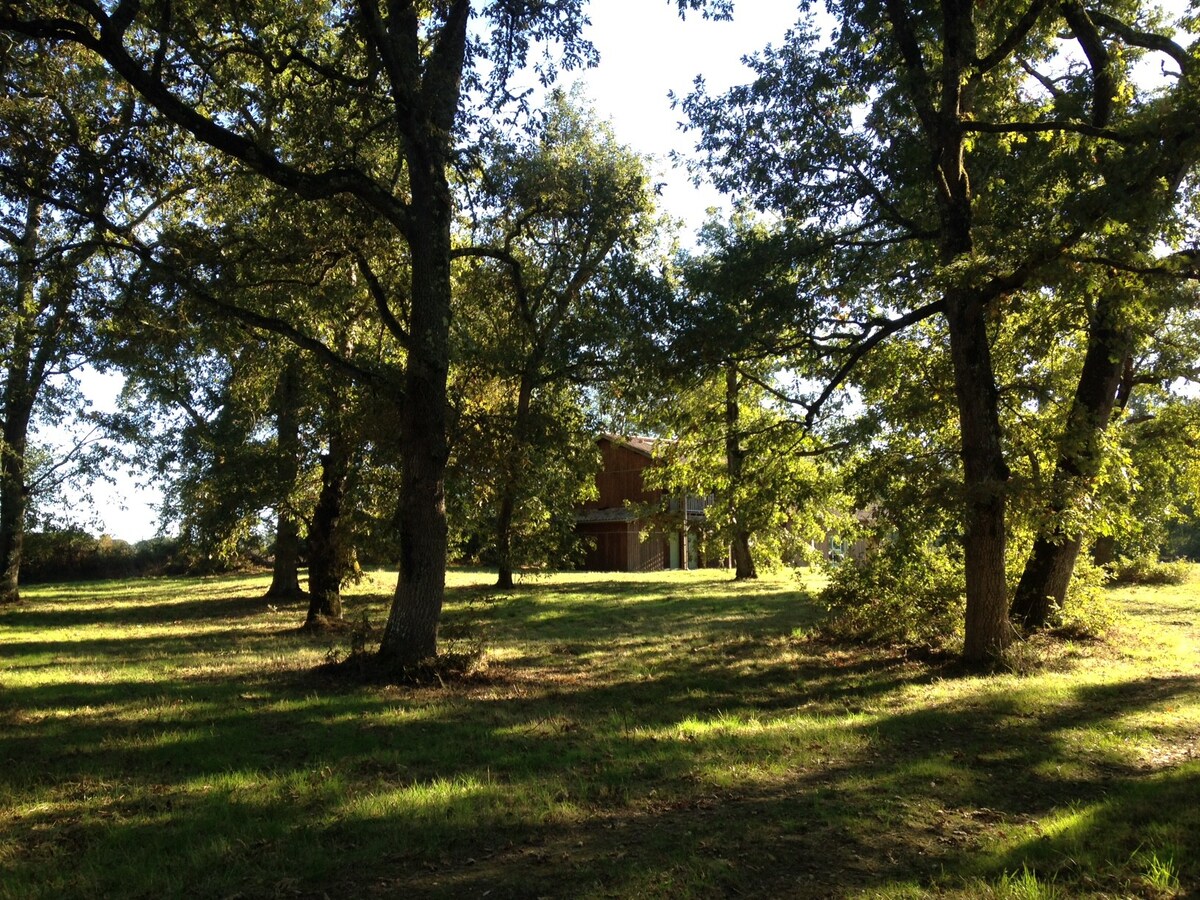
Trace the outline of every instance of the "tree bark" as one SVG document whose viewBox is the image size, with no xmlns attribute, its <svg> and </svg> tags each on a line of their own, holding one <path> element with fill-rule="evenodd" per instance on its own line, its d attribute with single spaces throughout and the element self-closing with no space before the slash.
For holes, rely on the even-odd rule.
<svg viewBox="0 0 1200 900">
<path fill-rule="evenodd" d="M 1083 539 L 1079 530 L 1065 527 L 1061 518 L 1087 495 L 1103 461 L 1102 436 L 1112 416 L 1125 363 L 1131 350 L 1132 336 L 1122 322 L 1119 293 L 1110 290 L 1100 294 L 1089 325 L 1087 350 L 1072 402 L 1059 443 L 1057 460 L 1047 502 L 1048 525 L 1037 536 L 1016 591 L 1011 610 L 1011 619 L 1026 630 L 1046 628 L 1056 607 L 1063 605 Z"/>
<path fill-rule="evenodd" d="M 5 402 L 3 443 L 0 447 L 0 605 L 17 603 L 20 599 L 19 576 L 23 553 L 25 526 L 24 522 L 28 504 L 28 489 L 25 474 L 28 425 L 30 416 L 28 409 L 15 408 L 24 405 Z"/>
<path fill-rule="evenodd" d="M 966 608 L 963 659 L 973 663 L 986 662 L 998 656 L 1012 641 L 1013 631 L 1008 618 L 1008 602 L 1005 567 L 1006 537 L 1006 497 L 1009 472 L 1003 456 L 997 394 L 986 325 L 986 304 L 970 291 L 950 290 L 945 298 L 960 424 L 964 482 L 964 536 Z"/>
<path fill-rule="evenodd" d="M 377 655 L 383 669 L 398 674 L 436 656 L 438 627 L 444 595 L 447 543 L 444 479 L 449 453 L 447 426 L 447 396 L 449 329 L 451 311 L 450 242 L 451 205 L 449 189 L 441 162 L 431 171 L 417 158 L 412 165 L 413 218 L 425 225 L 411 234 L 411 346 L 406 363 L 404 398 L 401 411 L 402 480 L 399 507 L 400 572 L 393 603 Z"/>
<path fill-rule="evenodd" d="M 341 584 L 347 573 L 344 530 L 342 519 L 346 491 L 352 465 L 353 450 L 346 435 L 341 412 L 335 399 L 328 414 L 328 452 L 322 456 L 322 486 L 309 530 L 308 552 L 309 574 L 309 605 L 305 628 L 311 628 L 342 620 L 343 610 L 340 593 Z"/>
<path fill-rule="evenodd" d="M 25 230 L 16 248 L 15 284 L 16 318 L 12 347 L 8 350 L 2 410 L 3 420 L 0 438 L 0 604 L 12 604 L 20 601 L 19 578 L 24 546 L 25 522 L 29 498 L 26 458 L 29 428 L 36 396 L 44 380 L 53 341 L 47 339 L 35 350 L 38 308 L 36 295 L 37 259 L 40 237 L 42 204 L 29 200 L 25 213 Z M 57 331 L 65 306 L 59 301 L 54 321 L 50 323 L 51 334 Z"/>
<path fill-rule="evenodd" d="M 291 498 L 299 473 L 300 440 L 298 407 L 300 384 L 299 360 L 294 353 L 289 353 L 279 377 L 275 398 L 278 454 L 276 473 L 279 495 L 277 509 L 277 523 L 272 580 L 265 597 L 269 599 L 292 600 L 301 598 L 304 594 L 299 582 L 300 542 L 299 529 Z"/>
<path fill-rule="evenodd" d="M 727 474 L 729 482 L 730 502 L 733 525 L 731 546 L 735 567 L 735 581 L 757 579 L 758 573 L 750 550 L 750 532 L 735 505 L 737 493 L 742 481 L 745 452 L 741 445 L 739 393 L 740 385 L 736 365 L 728 361 L 725 365 L 726 382 L 725 403 L 725 445 Z"/>
<path fill-rule="evenodd" d="M 519 470 L 527 442 L 533 390 L 532 368 L 537 364 L 535 359 L 524 370 L 521 375 L 514 418 L 512 436 L 506 467 L 506 476 L 501 483 L 496 525 L 496 546 L 498 575 L 497 588 L 512 588 L 514 584 L 513 575 L 514 563 L 512 549 L 512 528 L 516 505 L 520 474 Z"/>
<path fill-rule="evenodd" d="M 410 253 L 409 339 L 400 422 L 402 478 L 399 505 L 400 572 L 393 602 L 377 656 L 377 664 L 387 673 L 398 675 L 437 655 L 438 628 L 444 597 L 447 554 L 447 530 L 444 483 L 449 454 L 447 389 L 451 314 L 451 232 L 454 204 L 447 177 L 451 156 L 453 127 L 458 108 L 470 10 L 469 0 L 451 0 L 436 45 L 423 58 L 415 7 L 408 7 L 387 38 L 392 52 L 411 73 L 425 72 L 420 85 L 392 82 L 395 95 L 412 95 L 397 104 L 397 122 L 402 131 L 409 182 L 407 241 Z"/>
</svg>

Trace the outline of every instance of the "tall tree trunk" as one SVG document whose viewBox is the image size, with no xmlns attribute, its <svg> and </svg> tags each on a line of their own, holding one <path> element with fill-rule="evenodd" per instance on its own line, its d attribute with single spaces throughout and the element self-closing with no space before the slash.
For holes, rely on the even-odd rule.
<svg viewBox="0 0 1200 900">
<path fill-rule="evenodd" d="M 960 427 L 964 485 L 963 514 L 966 602 L 964 660 L 973 663 L 991 661 L 1012 641 L 1005 574 L 1007 466 L 1003 454 L 996 387 L 987 331 L 988 296 L 966 271 L 943 292 Z M 972 187 L 965 166 L 964 120 L 971 115 L 971 92 L 966 89 L 972 68 L 978 64 L 973 1 L 947 0 L 940 5 L 943 18 L 942 58 L 935 79 L 925 65 L 908 3 L 887 0 L 885 7 L 895 41 L 909 80 L 906 86 L 930 149 L 930 183 L 938 203 L 940 261 L 948 275 L 955 264 L 969 259 L 974 249 Z"/>
<path fill-rule="evenodd" d="M 272 580 L 265 597 L 272 599 L 293 600 L 304 596 L 299 581 L 300 542 L 299 529 L 291 498 L 299 474 L 300 430 L 298 405 L 300 385 L 299 360 L 295 353 L 289 353 L 279 376 L 275 397 L 277 436 L 277 451 L 276 478 L 279 495 L 277 506 L 277 521 Z"/>
<path fill-rule="evenodd" d="M 0 412 L 3 416 L 0 438 L 0 604 L 18 603 L 20 599 L 19 578 L 24 546 L 25 518 L 28 506 L 27 459 L 28 433 L 36 396 L 43 380 L 52 341 L 47 338 L 35 352 L 35 337 L 38 311 L 36 294 L 37 264 L 42 204 L 30 200 L 25 211 L 25 230 L 16 248 L 15 280 L 16 320 L 11 346 L 7 351 L 4 392 Z M 60 302 L 52 327 L 56 331 L 66 306 Z"/>
<path fill-rule="evenodd" d="M 341 583 L 347 573 L 344 532 L 342 521 L 345 496 L 351 468 L 353 451 L 345 432 L 342 413 L 334 396 L 328 416 L 328 452 L 322 456 L 322 485 L 309 530 L 308 550 L 309 576 L 309 606 L 305 627 L 316 627 L 344 618 L 340 593 Z"/>
<path fill-rule="evenodd" d="M 445 470 L 449 455 L 447 391 L 451 287 L 450 268 L 450 196 L 443 171 L 432 174 L 413 169 L 413 218 L 432 227 L 415 228 L 411 236 L 411 348 L 407 357 L 401 415 L 402 482 L 399 503 L 400 572 L 391 610 L 377 655 L 383 668 L 397 674 L 436 656 L 438 627 L 444 596 L 447 549 L 447 529 L 444 489 Z"/>
<path fill-rule="evenodd" d="M 1047 506 L 1048 527 L 1037 535 L 1015 594 L 1010 617 L 1025 629 L 1046 628 L 1054 609 L 1063 605 L 1083 539 L 1078 529 L 1067 530 L 1061 518 L 1087 495 L 1103 461 L 1102 436 L 1111 419 L 1124 366 L 1131 350 L 1132 338 L 1123 320 L 1119 293 L 1110 289 L 1099 296 L 1089 325 L 1087 349 L 1072 403 L 1059 442 L 1058 455 Z"/>
<path fill-rule="evenodd" d="M 20 602 L 19 575 L 22 561 L 25 529 L 24 522 L 28 504 L 28 487 L 26 481 L 26 456 L 29 413 L 6 402 L 2 445 L 0 443 L 0 605 Z"/>
<path fill-rule="evenodd" d="M 458 113 L 471 7 L 469 0 L 453 0 L 445 6 L 445 23 L 428 58 L 419 57 L 419 20 L 411 3 L 399 16 L 390 16 L 389 50 L 413 73 L 425 71 L 417 96 L 410 95 L 415 86 L 393 77 L 392 90 L 398 98 L 397 123 L 403 133 L 409 196 L 404 230 L 410 253 L 409 329 L 401 417 L 402 481 L 399 502 L 400 573 L 394 598 L 377 657 L 380 667 L 396 675 L 437 655 L 438 626 L 444 598 L 447 554 L 447 529 L 444 482 L 449 453 L 447 388 L 452 306 L 451 237 L 454 203 L 447 178 L 455 119 Z"/>
<path fill-rule="evenodd" d="M 733 362 L 726 362 L 725 423 L 725 443 L 727 474 L 729 483 L 731 514 L 734 523 L 731 544 L 735 567 L 735 580 L 749 580 L 758 578 L 757 570 L 750 549 L 750 533 L 743 520 L 741 513 L 736 507 L 736 496 L 742 481 L 745 452 L 741 445 L 739 393 L 740 384 L 736 366 Z M 684 514 L 686 517 L 686 496 Z"/>
<path fill-rule="evenodd" d="M 969 662 L 985 662 L 994 658 L 1012 641 L 1013 631 L 1008 618 L 1008 602 L 1005 567 L 1006 537 L 1006 496 L 1009 471 L 1003 457 L 997 395 L 986 325 L 986 304 L 977 296 L 965 290 L 950 290 L 945 298 L 961 432 L 961 450 L 964 474 L 964 538 L 966 604 L 964 658 Z"/>
<path fill-rule="evenodd" d="M 506 462 L 506 472 L 501 484 L 496 524 L 496 545 L 498 574 L 497 588 L 513 588 L 512 527 L 519 485 L 520 469 L 528 437 L 533 387 L 532 368 L 537 363 L 531 363 L 521 374 L 510 445 Z"/>
</svg>

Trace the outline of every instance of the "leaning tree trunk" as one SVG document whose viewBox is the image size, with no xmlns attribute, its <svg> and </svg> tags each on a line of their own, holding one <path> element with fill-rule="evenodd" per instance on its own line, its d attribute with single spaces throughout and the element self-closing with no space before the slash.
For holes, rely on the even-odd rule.
<svg viewBox="0 0 1200 900">
<path fill-rule="evenodd" d="M 339 409 L 330 409 L 329 450 L 322 458 L 322 486 L 309 530 L 309 606 L 305 627 L 314 629 L 343 619 L 343 610 L 340 593 L 341 584 L 345 574 L 344 529 L 342 521 L 347 484 L 350 476 L 352 450 L 345 433 Z"/>
<path fill-rule="evenodd" d="M 750 548 L 750 534 L 744 523 L 740 511 L 735 508 L 737 494 L 742 482 L 745 452 L 741 445 L 739 393 L 740 386 L 736 365 L 732 362 L 726 362 L 725 423 L 725 443 L 727 474 L 729 483 L 731 513 L 734 523 L 731 547 L 735 569 L 735 580 L 747 580 L 756 579 L 758 575 Z M 684 513 L 686 517 L 686 497 Z"/>
<path fill-rule="evenodd" d="M 275 396 L 278 457 L 276 467 L 277 487 L 279 491 L 272 582 L 265 596 L 270 599 L 293 600 L 303 597 L 304 593 L 300 586 L 298 572 L 300 557 L 300 537 L 298 523 L 290 500 L 299 475 L 300 427 L 298 412 L 300 377 L 298 357 L 293 352 L 288 357 L 280 374 Z"/>
<path fill-rule="evenodd" d="M 1059 443 L 1059 451 L 1049 497 L 1050 526 L 1037 535 L 1014 597 L 1011 612 L 1012 620 L 1027 630 L 1047 627 L 1054 609 L 1063 605 L 1082 542 L 1080 530 L 1066 528 L 1061 519 L 1087 495 L 1103 461 L 1102 436 L 1111 419 L 1124 366 L 1130 352 L 1131 336 L 1121 321 L 1120 297 L 1111 290 L 1101 295 L 1089 325 L 1088 344 L 1078 383 Z"/>
</svg>

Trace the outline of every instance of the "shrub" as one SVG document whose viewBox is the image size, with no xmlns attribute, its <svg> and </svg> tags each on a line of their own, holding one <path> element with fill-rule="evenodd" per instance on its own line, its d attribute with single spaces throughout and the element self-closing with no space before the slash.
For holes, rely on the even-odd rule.
<svg viewBox="0 0 1200 900">
<path fill-rule="evenodd" d="M 1148 555 L 1130 559 L 1120 558 L 1112 568 L 1111 583 L 1118 585 L 1180 585 L 1185 583 L 1191 578 L 1191 566 L 1187 561 L 1164 562 Z"/>
<path fill-rule="evenodd" d="M 946 547 L 932 546 L 903 547 L 883 545 L 871 547 L 861 559 L 848 558 L 838 565 L 820 599 L 828 610 L 828 616 L 820 630 L 831 638 L 872 643 L 903 643 L 939 647 L 951 643 L 959 636 L 965 608 L 962 564 Z"/>
<path fill-rule="evenodd" d="M 1079 637 L 1099 638 L 1109 633 L 1120 620 L 1120 612 L 1105 589 L 1110 576 L 1106 569 L 1093 563 L 1089 557 L 1081 555 L 1076 565 L 1062 608 L 1056 611 L 1053 622 L 1060 630 Z"/>
</svg>

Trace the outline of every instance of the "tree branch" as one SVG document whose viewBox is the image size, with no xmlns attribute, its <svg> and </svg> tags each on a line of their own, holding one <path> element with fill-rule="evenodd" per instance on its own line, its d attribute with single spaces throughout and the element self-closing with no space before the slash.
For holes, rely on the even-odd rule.
<svg viewBox="0 0 1200 900">
<path fill-rule="evenodd" d="M 976 78 L 985 74 L 1009 57 L 1027 36 L 1036 24 L 1041 15 L 1049 5 L 1050 0 L 1034 0 L 1026 11 L 1010 31 L 988 55 L 975 61 Z"/>
<path fill-rule="evenodd" d="M 1110 55 L 1093 20 L 1078 0 L 1065 0 L 1061 5 L 1061 11 L 1076 39 L 1084 51 L 1092 70 L 1093 78 L 1093 104 L 1092 125 L 1103 128 L 1109 120 L 1116 89 L 1111 72 Z"/>
<path fill-rule="evenodd" d="M 107 16 L 94 4 L 80 0 L 71 0 L 77 7 L 88 13 L 99 28 L 98 36 L 80 23 L 67 19 L 43 17 L 25 20 L 9 12 L 9 4 L 0 11 L 0 28 L 29 37 L 74 43 L 91 51 L 102 59 L 158 112 L 208 146 L 241 163 L 276 184 L 307 200 L 325 199 L 344 194 L 354 196 L 406 234 L 412 224 L 407 205 L 360 170 L 352 167 L 337 166 L 311 174 L 284 162 L 272 152 L 242 134 L 223 126 L 180 99 L 158 78 L 144 68 L 125 47 L 124 40 L 129 20 L 136 12 L 137 2 L 122 2 L 113 15 Z"/>
<path fill-rule="evenodd" d="M 524 280 L 522 264 L 511 252 L 497 248 L 485 247 L 461 247 L 452 249 L 451 254 L 451 259 L 467 258 L 489 258 L 504 263 L 510 270 L 519 307 L 522 311 L 522 316 L 529 325 L 533 325 L 530 312 L 528 291 Z"/>
<path fill-rule="evenodd" d="M 1098 9 L 1090 9 L 1086 12 L 1095 23 L 1120 37 L 1128 44 L 1150 50 L 1161 52 L 1169 56 L 1179 65 L 1182 75 L 1186 78 L 1190 73 L 1192 61 L 1187 51 L 1175 42 L 1162 35 L 1137 30 L 1112 16 Z"/>
<path fill-rule="evenodd" d="M 801 403 L 807 410 L 805 421 L 806 427 L 811 428 L 819 411 L 836 389 L 841 386 L 861 360 L 876 346 L 889 337 L 900 332 L 913 325 L 943 311 L 943 301 L 937 300 L 889 322 L 850 350 L 847 358 L 829 380 L 823 390 L 813 401 Z"/>
<path fill-rule="evenodd" d="M 1009 123 L 970 121 L 964 121 L 961 125 L 963 132 L 1003 134 L 1008 133 L 1030 134 L 1056 132 L 1076 133 L 1081 135 L 1114 141 L 1123 145 L 1135 145 L 1139 140 L 1130 134 L 1085 123 L 1056 120 L 1044 122 L 1017 122 Z"/>
<path fill-rule="evenodd" d="M 381 319 L 387 329 L 406 349 L 410 347 L 411 343 L 409 335 L 400 322 L 392 312 L 390 308 L 388 295 L 366 257 L 357 249 L 353 249 L 352 253 L 359 271 L 363 275 L 372 296 Z"/>
<path fill-rule="evenodd" d="M 888 17 L 908 75 L 913 83 L 913 89 L 910 93 L 918 116 L 926 130 L 927 137 L 932 141 L 937 134 L 937 121 L 933 105 L 931 83 L 911 21 L 911 12 L 902 0 L 886 0 Z"/>
</svg>

